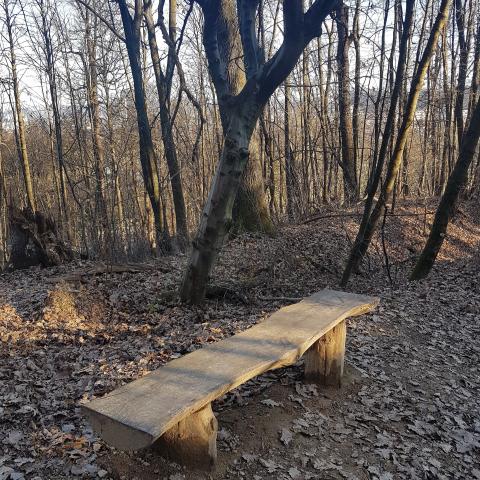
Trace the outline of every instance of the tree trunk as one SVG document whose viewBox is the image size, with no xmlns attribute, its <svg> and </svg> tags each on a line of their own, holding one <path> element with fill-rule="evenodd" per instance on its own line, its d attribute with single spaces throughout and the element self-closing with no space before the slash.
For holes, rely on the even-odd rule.
<svg viewBox="0 0 480 480">
<path fill-rule="evenodd" d="M 262 172 L 258 141 L 252 139 L 250 146 L 249 160 L 242 174 L 240 183 L 233 209 L 234 229 L 241 231 L 272 233 L 274 229 L 265 194 L 265 187 Z"/>
<path fill-rule="evenodd" d="M 29 159 L 26 142 L 24 120 L 21 105 L 18 79 L 16 66 L 15 43 L 13 35 L 13 23 L 10 12 L 8 0 L 4 0 L 5 21 L 8 35 L 9 48 L 11 67 L 12 79 L 12 83 L 18 132 L 18 139 L 20 158 L 22 166 L 28 206 L 34 214 L 36 211 L 36 205 Z"/>
<path fill-rule="evenodd" d="M 284 3 L 284 41 L 273 56 L 266 62 L 257 40 L 255 24 L 258 2 L 239 0 L 237 10 L 247 83 L 237 95 L 231 87 L 230 70 L 225 62 L 226 56 L 223 50 L 231 51 L 228 44 L 234 25 L 230 22 L 225 23 L 223 14 L 215 3 L 201 2 L 204 24 L 203 41 L 208 61 L 209 69 L 216 92 L 225 134 L 223 149 L 207 202 L 202 214 L 198 231 L 180 291 L 181 300 L 197 303 L 204 299 L 208 278 L 230 225 L 233 203 L 238 190 L 243 171 L 248 162 L 250 141 L 254 128 L 263 108 L 279 85 L 283 83 L 293 69 L 306 45 L 314 38 L 320 35 L 319 27 L 336 2 L 315 0 L 304 14 L 302 0 L 294 0 Z"/>
<path fill-rule="evenodd" d="M 155 226 L 155 234 L 157 242 L 157 249 L 164 251 L 170 250 L 170 239 L 168 233 L 164 228 L 162 216 L 159 178 L 156 163 L 155 154 L 148 116 L 143 79 L 140 46 L 140 28 L 143 15 L 143 0 L 135 0 L 135 13 L 133 19 L 125 0 L 118 0 L 125 34 L 127 50 L 134 87 L 134 96 L 137 119 L 139 142 L 140 159 L 145 187 L 151 204 Z"/>
<path fill-rule="evenodd" d="M 51 38 L 50 28 L 47 24 L 47 11 L 43 0 L 39 1 L 42 26 L 42 34 L 44 39 L 47 74 L 53 115 L 55 134 L 55 149 L 59 172 L 60 182 L 61 204 L 60 206 L 64 222 L 64 226 L 68 239 L 70 239 L 70 234 L 68 208 L 66 185 L 66 178 L 65 164 L 63 156 L 63 141 L 59 105 L 58 105 L 57 82 L 55 68 L 55 64 L 53 48 Z"/>
<path fill-rule="evenodd" d="M 108 222 L 108 216 L 104 189 L 104 169 L 105 165 L 104 154 L 104 143 L 101 131 L 98 94 L 97 51 L 98 18 L 94 16 L 94 22 L 93 27 L 90 20 L 91 13 L 86 9 L 85 18 L 85 37 L 87 49 L 87 62 L 85 74 L 86 78 L 87 96 L 87 100 L 88 108 L 92 130 L 91 129 L 94 161 L 95 181 L 95 211 L 94 220 L 96 227 L 96 233 L 102 255 L 105 257 L 110 244 L 110 234 Z"/>
<path fill-rule="evenodd" d="M 361 67 L 362 63 L 361 58 L 360 33 L 359 20 L 361 5 L 361 0 L 356 0 L 355 12 L 353 21 L 352 40 L 354 45 L 355 55 L 354 91 L 353 112 L 352 124 L 353 132 L 353 141 L 354 161 L 355 171 L 358 171 L 357 190 L 359 196 L 362 180 L 362 175 L 361 160 L 359 163 L 359 138 L 360 134 L 359 121 L 359 114 L 361 91 L 360 77 L 361 75 Z"/>
<path fill-rule="evenodd" d="M 418 280 L 426 277 L 431 270 L 445 238 L 449 222 L 453 214 L 460 193 L 466 184 L 469 168 L 475 155 L 476 149 L 480 135 L 480 101 L 478 101 L 473 111 L 469 127 L 464 136 L 458 159 L 452 172 L 449 177 L 446 188 L 436 212 L 433 224 L 426 244 L 420 256 L 410 277 L 411 280 Z"/>
<path fill-rule="evenodd" d="M 388 168 L 384 184 L 378 200 L 367 222 L 364 235 L 360 243 L 354 246 L 350 258 L 358 262 L 365 255 L 377 226 L 379 219 L 383 216 L 387 203 L 391 196 L 400 167 L 409 132 L 413 122 L 417 104 L 429 65 L 440 34 L 448 19 L 448 13 L 452 0 L 442 0 L 439 13 L 437 17 L 411 85 L 411 88 L 404 115 L 395 146 Z M 345 273 L 342 279 L 342 285 L 347 284 L 348 276 L 345 281 Z M 354 263 L 355 267 L 359 263 Z"/>
<path fill-rule="evenodd" d="M 291 101 L 290 90 L 288 79 L 285 83 L 284 106 L 284 146 L 285 168 L 286 201 L 286 207 L 287 215 L 290 220 L 293 219 L 296 213 L 296 204 L 295 197 L 296 199 L 295 176 L 295 161 L 294 154 L 291 147 L 290 132 L 290 105 Z"/>
<path fill-rule="evenodd" d="M 344 286 L 348 283 L 351 273 L 357 269 L 360 262 L 363 257 L 365 249 L 365 237 L 370 219 L 370 216 L 375 196 L 380 182 L 389 143 L 393 133 L 397 106 L 400 96 L 406 69 L 408 44 L 412 28 L 413 15 L 415 0 L 410 0 L 407 2 L 400 46 L 397 73 L 390 103 L 389 110 L 382 138 L 378 159 L 369 184 L 367 197 L 361 222 L 359 229 L 341 280 L 341 285 Z"/>
<path fill-rule="evenodd" d="M 148 6 L 145 9 L 145 19 L 146 23 L 151 56 L 155 78 L 159 103 L 159 109 L 162 139 L 164 147 L 164 152 L 170 178 L 175 214 L 175 222 L 178 239 L 180 247 L 183 248 L 188 242 L 188 226 L 181 171 L 178 160 L 175 142 L 173 134 L 173 126 L 169 110 L 169 98 L 167 98 L 168 86 L 166 77 L 163 73 L 159 54 L 151 8 L 151 3 L 143 2 Z M 174 12 L 170 11 L 170 34 L 175 31 L 172 25 L 172 16 Z"/>
<path fill-rule="evenodd" d="M 108 76 L 104 73 L 103 78 L 103 85 L 105 92 L 105 107 L 107 130 L 109 149 L 110 161 L 113 177 L 112 200 L 112 218 L 111 222 L 113 232 L 118 232 L 117 234 L 120 240 L 121 253 L 126 254 L 125 246 L 127 238 L 126 224 L 125 219 L 123 205 L 123 197 L 120 185 L 120 164 L 117 158 L 117 154 L 115 146 L 115 142 L 114 129 L 112 119 L 112 113 L 108 80 Z M 115 210 L 117 214 L 117 221 L 114 220 Z"/>
<path fill-rule="evenodd" d="M 0 147 L 0 238 L 0 253 L 1 251 L 0 265 L 2 269 L 7 261 L 8 246 L 7 241 L 7 225 L 5 219 L 8 210 L 7 203 L 8 194 L 7 190 L 5 174 L 3 168 L 3 161 L 2 150 Z M 0 108 L 0 145 L 2 145 L 4 140 L 3 135 L 3 104 Z"/>
<path fill-rule="evenodd" d="M 250 144 L 249 160 L 246 165 L 242 175 L 233 210 L 233 227 L 239 230 L 272 232 L 273 224 L 269 213 L 261 167 L 258 143 L 252 138 Z M 220 15 L 220 36 L 222 40 L 219 46 L 220 58 L 227 66 L 227 77 L 230 93 L 234 95 L 238 94 L 245 85 L 246 79 L 242 59 L 243 55 L 238 24 L 236 2 L 232 0 L 221 0 Z M 229 116 L 224 108 L 221 117 L 224 138 L 229 127 Z"/>
<path fill-rule="evenodd" d="M 477 29 L 474 37 L 475 45 L 472 76 L 470 93 L 469 100 L 469 115 L 471 117 L 474 106 L 479 95 L 480 79 L 480 20 L 477 19 Z M 480 13 L 480 6 L 476 8 Z"/>
<path fill-rule="evenodd" d="M 351 204 L 358 199 L 358 187 L 355 162 L 355 156 L 351 110 L 350 88 L 349 75 L 349 60 L 348 56 L 350 44 L 348 32 L 348 7 L 341 2 L 336 9 L 336 20 L 338 36 L 337 64 L 338 70 L 339 110 L 340 129 L 342 152 L 342 160 L 340 164 L 343 170 L 344 190 L 344 199 L 346 204 Z"/>
<path fill-rule="evenodd" d="M 469 47 L 466 39 L 465 22 L 466 0 L 455 0 L 455 17 L 458 30 L 458 39 L 460 51 L 459 56 L 459 66 L 457 84 L 457 92 L 454 111 L 457 136 L 457 141 L 459 149 L 462 142 L 464 123 L 463 113 L 464 107 L 464 102 L 466 83 L 468 64 L 468 54 Z"/>
<path fill-rule="evenodd" d="M 209 275 L 225 238 L 232 224 L 232 213 L 233 205 L 240 183 L 242 173 L 249 159 L 249 142 L 260 112 L 254 105 L 243 105 L 241 110 L 231 115 L 230 127 L 226 133 L 223 149 L 207 202 L 203 212 L 196 237 L 193 243 L 191 257 L 183 282 L 180 293 L 181 300 L 193 303 L 199 303 L 204 299 Z"/>
</svg>

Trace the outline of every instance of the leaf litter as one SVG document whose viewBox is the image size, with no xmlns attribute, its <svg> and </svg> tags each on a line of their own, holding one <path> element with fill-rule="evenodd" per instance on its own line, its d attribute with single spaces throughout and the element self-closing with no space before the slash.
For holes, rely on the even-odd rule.
<svg viewBox="0 0 480 480">
<path fill-rule="evenodd" d="M 226 295 L 209 298 L 203 307 L 181 306 L 169 293 L 177 287 L 186 256 L 165 257 L 146 268 L 98 272 L 93 261 L 47 269 L 34 269 L 0 274 L 0 480 L 66 478 L 204 478 L 166 462 L 159 464 L 151 454 L 119 454 L 102 442 L 86 423 L 79 410 L 80 402 L 102 395 L 157 368 L 172 359 L 247 328 L 293 299 L 326 287 L 335 288 L 357 224 L 350 217 L 282 228 L 276 238 L 244 234 L 229 241 L 213 276 L 220 285 L 236 290 L 247 302 Z M 383 255 L 375 239 L 364 272 L 353 277 L 350 290 L 381 296 L 382 304 L 374 314 L 349 320 L 347 361 L 356 378 L 339 391 L 302 383 L 301 365 L 264 374 L 214 402 L 220 423 L 219 456 L 224 459 L 216 478 L 296 478 L 449 479 L 480 478 L 480 295 L 480 269 L 478 211 L 468 205 L 450 229 L 447 241 L 432 275 L 425 281 L 409 284 L 406 279 L 424 239 L 421 216 L 390 217 L 385 232 L 394 285 L 388 285 Z M 257 430 L 260 419 L 273 424 L 265 436 Z M 416 213 L 416 206 L 405 204 L 402 211 Z M 222 425 L 222 417 L 229 415 L 235 422 Z M 244 412 L 253 412 L 246 420 Z"/>
</svg>

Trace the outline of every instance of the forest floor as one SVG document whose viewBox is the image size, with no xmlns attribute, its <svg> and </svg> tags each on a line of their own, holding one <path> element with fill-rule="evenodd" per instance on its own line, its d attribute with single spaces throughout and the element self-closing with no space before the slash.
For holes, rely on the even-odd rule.
<svg viewBox="0 0 480 480">
<path fill-rule="evenodd" d="M 228 241 L 214 274 L 215 284 L 229 287 L 230 293 L 210 299 L 201 307 L 178 305 L 170 293 L 178 286 L 186 259 L 181 254 L 109 274 L 101 265 L 87 261 L 52 269 L 34 269 L 0 274 L 0 480 L 85 478 L 124 479 L 345 479 L 480 479 L 480 213 L 478 205 L 464 205 L 459 211 L 434 270 L 427 280 L 410 284 L 407 279 L 425 239 L 432 216 L 423 213 L 434 210 L 434 204 L 423 206 L 404 204 L 386 220 L 384 235 L 376 239 L 362 273 L 353 277 L 347 290 L 381 297 L 381 306 L 372 314 L 349 320 L 347 340 L 347 374 L 342 389 L 321 388 L 301 382 L 301 364 L 259 376 L 213 404 L 219 423 L 219 462 L 214 473 L 189 472 L 156 456 L 152 452 L 122 453 L 110 448 L 93 434 L 80 412 L 79 404 L 155 369 L 172 359 L 249 327 L 285 304 L 325 287 L 336 288 L 359 217 L 334 211 L 308 223 L 281 227 L 274 238 L 257 235 L 241 235 Z M 382 242 L 387 253 L 391 280 L 387 276 Z"/>
</svg>

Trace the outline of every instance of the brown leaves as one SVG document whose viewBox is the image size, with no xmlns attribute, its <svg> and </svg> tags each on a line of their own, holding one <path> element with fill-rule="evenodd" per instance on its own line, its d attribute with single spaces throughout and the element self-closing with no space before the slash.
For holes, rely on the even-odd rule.
<svg viewBox="0 0 480 480">
<path fill-rule="evenodd" d="M 215 403 L 220 423 L 228 412 L 236 422 L 222 426 L 220 444 L 232 478 L 268 478 L 288 479 L 391 478 L 480 478 L 479 346 L 480 279 L 477 261 L 464 258 L 471 248 L 476 229 L 454 224 L 443 258 L 454 262 L 437 264 L 437 272 L 426 281 L 410 285 L 403 280 L 410 267 L 402 262 L 411 255 L 407 247 L 422 241 L 421 217 L 389 218 L 387 236 L 389 253 L 396 261 L 396 288 L 385 285 L 381 256 L 372 251 L 367 275 L 357 276 L 351 287 L 360 292 L 379 295 L 383 302 L 375 315 L 349 321 L 346 360 L 353 367 L 342 390 L 328 390 L 302 382 L 301 367 L 274 371 L 254 379 Z M 112 475 L 101 461 L 112 452 L 92 434 L 78 408 L 81 400 L 100 395 L 194 349 L 241 331 L 294 298 L 337 283 L 348 245 L 344 233 L 356 227 L 352 220 L 327 219 L 324 223 L 285 227 L 276 238 L 244 235 L 228 243 L 215 274 L 215 281 L 238 290 L 248 305 L 233 296 L 217 297 L 197 308 L 177 304 L 172 295 L 162 299 L 163 291 L 175 291 L 180 279 L 184 257 L 163 258 L 161 270 L 106 272 L 82 276 L 82 282 L 51 284 L 49 277 L 67 277 L 72 267 L 16 272 L 0 275 L 0 478 L 63 478 L 86 477 L 108 478 Z M 246 408 L 254 409 L 245 429 L 237 428 Z M 260 448 L 244 448 L 247 438 L 258 439 Z M 73 270 L 95 271 L 94 264 L 84 262 Z M 140 466 L 143 456 L 128 457 L 129 463 Z M 257 427 L 261 419 L 272 429 L 265 433 Z M 271 393 L 280 384 L 282 396 Z"/>
</svg>

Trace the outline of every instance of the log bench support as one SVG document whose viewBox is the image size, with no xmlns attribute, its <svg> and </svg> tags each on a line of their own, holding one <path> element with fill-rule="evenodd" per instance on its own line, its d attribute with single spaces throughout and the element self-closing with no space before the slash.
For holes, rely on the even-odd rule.
<svg viewBox="0 0 480 480">
<path fill-rule="evenodd" d="M 212 470 L 216 462 L 217 454 L 216 442 L 218 427 L 218 422 L 209 403 L 200 410 L 186 417 L 165 433 L 153 445 L 153 449 L 163 457 L 189 467 L 204 470 Z M 310 347 L 305 354 L 305 380 L 313 381 L 322 385 L 340 387 L 343 374 L 346 338 L 346 321 L 344 320 L 334 327 Z"/>
<path fill-rule="evenodd" d="M 162 456 L 183 465 L 198 469 L 207 470 L 212 469 L 216 461 L 217 455 L 216 443 L 218 427 L 218 422 L 212 411 L 211 402 L 200 410 L 184 418 L 175 426 L 163 434 L 153 445 L 153 449 Z"/>
<path fill-rule="evenodd" d="M 340 387 L 343 374 L 344 366 L 346 335 L 346 321 L 343 320 L 329 331 L 309 348 L 305 354 L 305 378 L 310 381 L 314 381 L 322 385 Z"/>
</svg>

